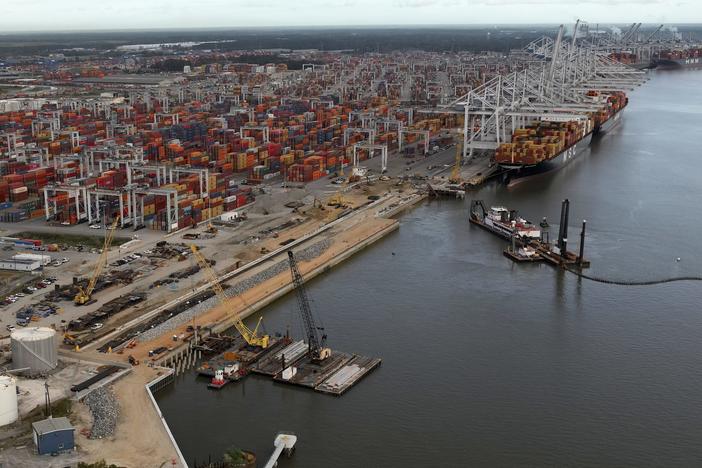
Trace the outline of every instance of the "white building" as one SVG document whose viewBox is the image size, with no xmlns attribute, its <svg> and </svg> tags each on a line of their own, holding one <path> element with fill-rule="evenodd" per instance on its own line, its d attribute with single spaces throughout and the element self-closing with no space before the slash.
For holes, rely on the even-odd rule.
<svg viewBox="0 0 702 468">
<path fill-rule="evenodd" d="M 20 253 L 13 256 L 12 259 L 27 260 L 40 261 L 41 265 L 45 266 L 49 264 L 52 260 L 51 256 L 47 255 L 27 253 Z"/>
<path fill-rule="evenodd" d="M 33 271 L 37 270 L 41 268 L 41 262 L 37 260 L 23 259 L 18 259 L 12 258 L 10 259 L 6 259 L 0 260 L 0 269 L 6 270 L 25 271 Z"/>
</svg>

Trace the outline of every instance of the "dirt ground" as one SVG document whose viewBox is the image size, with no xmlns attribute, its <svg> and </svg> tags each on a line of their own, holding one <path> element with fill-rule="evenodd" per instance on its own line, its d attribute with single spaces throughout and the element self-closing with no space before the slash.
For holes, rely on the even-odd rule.
<svg viewBox="0 0 702 468">
<path fill-rule="evenodd" d="M 116 432 L 110 439 L 89 440 L 78 430 L 76 434 L 76 443 L 85 455 L 83 460 L 92 462 L 104 459 L 109 463 L 130 468 L 144 468 L 172 466 L 180 467 L 176 453 L 145 389 L 145 384 L 158 377 L 158 370 L 144 366 L 138 366 L 128 375 L 117 381 L 113 386 L 120 405 L 120 412 Z M 79 429 L 83 427 L 91 428 L 91 416 L 86 404 L 76 404 L 74 413 L 80 422 Z"/>
<path fill-rule="evenodd" d="M 374 211 L 354 217 L 342 225 L 332 230 L 327 236 L 332 242 L 331 246 L 321 256 L 309 261 L 301 262 L 299 266 L 303 275 L 321 266 L 396 222 L 397 221 L 374 217 Z M 291 282 L 290 272 L 286 271 L 248 290 L 242 295 L 244 301 L 233 299 L 224 304 L 220 305 L 201 315 L 196 319 L 194 325 L 212 325 L 242 312 L 245 308 L 244 303 L 253 304 L 264 299 L 273 292 L 283 287 Z M 173 346 L 171 335 L 185 334 L 186 324 L 175 331 L 155 340 L 139 343 L 128 353 L 143 361 L 148 359 L 148 351 L 161 346 Z M 309 225 L 305 231 L 294 229 L 275 241 L 286 240 L 288 235 L 300 234 L 298 237 L 309 231 Z M 255 267 L 243 277 L 253 274 L 259 270 Z M 270 251 L 279 246 L 270 244 Z M 266 264 L 261 268 L 267 268 L 271 264 Z"/>
<path fill-rule="evenodd" d="M 177 455 L 143 385 L 157 377 L 157 371 L 145 365 L 148 360 L 148 351 L 159 346 L 173 346 L 171 335 L 185 332 L 185 324 L 180 329 L 155 340 L 139 343 L 127 353 L 110 355 L 111 359 L 126 360 L 128 354 L 134 355 L 142 364 L 134 368 L 133 372 L 115 383 L 115 392 L 120 404 L 120 414 L 116 434 L 109 439 L 90 440 L 77 433 L 77 443 L 86 454 L 85 459 L 91 461 L 104 459 L 110 463 L 131 467 L 150 467 L 171 466 Z M 316 259 L 299 263 L 303 275 L 324 266 L 374 235 L 396 224 L 395 220 L 376 217 L 379 207 L 355 214 L 322 235 L 331 241 L 331 246 Z M 283 231 L 277 238 L 263 238 L 244 251 L 255 251 L 257 257 L 262 246 L 272 251 L 280 246 L 280 242 L 301 237 L 334 218 L 342 209 L 324 208 L 308 208 L 308 221 Z M 291 282 L 290 274 L 286 271 L 245 292 L 242 297 L 248 305 L 264 300 L 273 293 Z M 212 325 L 230 318 L 244 309 L 243 301 L 234 299 L 199 316 L 195 322 L 196 325 Z M 76 412 L 82 427 L 90 427 L 91 419 L 87 407 L 78 404 Z M 348 195 L 349 201 L 353 200 L 354 205 L 366 202 L 368 193 L 360 191 Z M 247 272 L 244 276 L 254 274 L 261 269 L 270 268 L 270 261 Z M 85 359 L 98 352 L 92 349 L 82 352 Z M 381 205 L 396 203 L 399 198 L 397 194 Z M 310 243 L 317 242 L 319 238 L 313 238 Z M 283 258 L 282 254 L 276 260 Z"/>
</svg>

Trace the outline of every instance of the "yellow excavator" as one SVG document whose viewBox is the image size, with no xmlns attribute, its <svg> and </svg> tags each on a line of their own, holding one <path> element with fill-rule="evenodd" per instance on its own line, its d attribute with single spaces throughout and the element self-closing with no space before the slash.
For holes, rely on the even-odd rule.
<svg viewBox="0 0 702 468">
<path fill-rule="evenodd" d="M 201 269 L 205 272 L 212 285 L 211 287 L 223 305 L 231 298 L 225 292 L 222 287 L 217 276 L 206 259 L 195 245 L 191 245 L 190 248 Z M 268 348 L 270 337 L 267 335 L 258 336 L 258 330 L 263 317 L 260 317 L 254 330 L 252 330 L 245 325 L 238 315 L 234 323 L 237 330 L 248 344 L 252 346 L 257 346 L 263 348 Z M 245 301 L 239 296 L 243 304 L 248 307 Z"/>
<path fill-rule="evenodd" d="M 82 286 L 77 287 L 80 289 L 74 298 L 74 303 L 77 305 L 84 305 L 90 301 L 92 293 L 103 270 L 107 261 L 108 252 L 113 240 L 117 225 L 121 216 L 117 216 L 114 220 L 110 228 L 105 237 L 103 248 L 85 290 Z"/>
</svg>

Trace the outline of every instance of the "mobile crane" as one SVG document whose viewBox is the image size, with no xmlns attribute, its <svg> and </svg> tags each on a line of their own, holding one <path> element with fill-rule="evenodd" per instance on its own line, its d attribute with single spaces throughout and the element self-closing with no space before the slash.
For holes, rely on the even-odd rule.
<svg viewBox="0 0 702 468">
<path fill-rule="evenodd" d="M 110 228 L 105 237 L 103 248 L 88 283 L 84 289 L 81 285 L 78 288 L 78 292 L 74 298 L 74 303 L 77 305 L 84 305 L 91 301 L 91 296 L 99 278 L 107 262 L 108 252 L 113 240 L 117 225 L 121 216 L 117 216 L 114 220 Z"/>
<path fill-rule="evenodd" d="M 229 301 L 230 297 L 225 292 L 221 285 L 217 276 L 206 259 L 195 245 L 191 245 L 190 248 L 201 269 L 205 272 L 212 285 L 211 287 L 219 299 L 220 303 L 224 304 Z M 249 345 L 264 348 L 269 346 L 270 337 L 267 335 L 258 336 L 258 330 L 263 317 L 260 317 L 254 330 L 252 330 L 245 325 L 238 315 L 233 325 Z M 240 295 L 240 299 L 245 306 L 249 307 Z"/>
<path fill-rule="evenodd" d="M 310 356 L 313 362 L 321 362 L 331 356 L 331 349 L 325 346 L 327 336 L 324 332 L 324 328 L 316 325 L 313 317 L 303 279 L 296 262 L 293 252 L 289 249 L 288 254 L 289 264 L 291 271 L 293 282 L 297 297 L 299 309 L 306 329 Z M 320 330 L 322 334 L 320 338 L 319 334 Z"/>
</svg>

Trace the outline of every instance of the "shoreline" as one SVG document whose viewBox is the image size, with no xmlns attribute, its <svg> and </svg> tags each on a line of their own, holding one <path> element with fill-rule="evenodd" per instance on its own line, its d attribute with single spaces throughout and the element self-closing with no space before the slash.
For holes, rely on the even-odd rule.
<svg viewBox="0 0 702 468">
<path fill-rule="evenodd" d="M 331 245 L 316 258 L 300 262 L 300 267 L 306 281 L 324 273 L 400 228 L 399 220 L 393 218 L 411 209 L 427 198 L 426 194 L 414 193 L 405 194 L 388 194 L 348 215 L 325 224 L 290 243 L 275 250 L 235 270 L 218 276 L 222 281 L 227 280 L 233 284 L 260 269 L 281 261 L 285 253 L 293 247 L 319 242 L 320 238 L 325 237 Z M 128 352 L 141 360 L 143 365 L 132 369 L 147 367 L 148 351 L 163 343 L 172 346 L 169 352 L 152 360 L 153 364 L 149 363 L 149 369 L 160 371 L 156 378 L 138 379 L 140 373 L 132 372 L 127 378 L 120 380 L 126 385 L 137 385 L 130 380 L 139 380 L 150 402 L 141 414 L 153 424 L 156 420 L 164 430 L 160 437 L 162 446 L 175 455 L 172 459 L 178 463 L 172 466 L 188 466 L 175 438 L 170 429 L 166 419 L 159 408 L 155 394 L 162 388 L 171 385 L 179 369 L 173 363 L 190 349 L 191 343 L 189 339 L 180 340 L 177 344 L 172 341 L 172 333 L 164 332 L 160 337 L 138 345 Z M 221 332 L 231 328 L 237 317 L 246 318 L 292 291 L 294 287 L 287 269 L 281 273 L 240 294 L 248 306 L 242 311 L 240 301 L 235 304 L 220 304 L 199 314 L 195 321 L 206 323 L 212 332 Z M 192 291 L 149 312 L 143 316 L 124 325 L 99 341 L 126 330 L 135 323 L 154 315 L 168 306 L 209 288 L 210 284 L 205 284 Z M 97 341 L 85 346 L 83 352 L 90 354 L 96 353 Z M 120 405 L 132 406 L 132 399 L 120 398 Z"/>
</svg>

